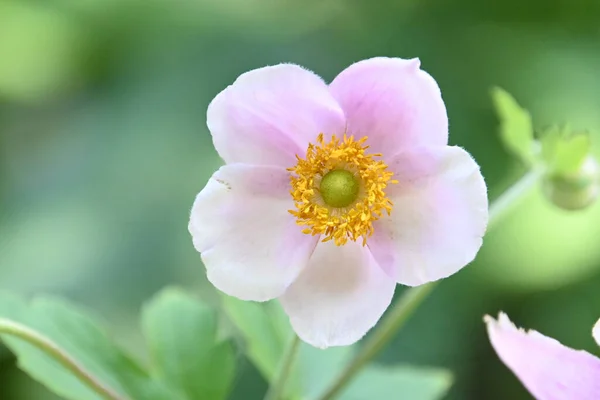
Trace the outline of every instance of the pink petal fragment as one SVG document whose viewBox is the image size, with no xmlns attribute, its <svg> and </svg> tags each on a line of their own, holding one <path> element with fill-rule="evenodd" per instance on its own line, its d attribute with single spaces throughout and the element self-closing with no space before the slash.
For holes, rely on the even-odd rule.
<svg viewBox="0 0 600 400">
<path fill-rule="evenodd" d="M 481 246 L 488 219 L 488 203 L 486 186 L 477 164 L 467 152 L 460 147 L 442 147 L 413 149 L 400 154 L 390 161 L 389 165 L 399 183 L 388 187 L 388 195 L 394 204 L 390 217 L 385 216 L 374 224 L 375 233 L 367 242 L 377 262 L 393 279 L 402 284 L 416 286 L 452 275 L 473 260 Z"/>
<path fill-rule="evenodd" d="M 593 337 L 598 345 L 600 346 L 600 319 L 599 319 L 593 328 L 593 332 L 592 333 Z"/>
<path fill-rule="evenodd" d="M 317 75 L 296 65 L 288 64 L 280 64 L 250 71 L 243 74 L 231 85 L 216 96 L 208 107 L 207 124 L 212 135 L 215 147 L 226 163 L 243 163 L 263 165 L 276 165 L 288 168 L 296 164 L 296 154 L 304 155 L 309 142 L 314 140 L 320 133 L 339 134 L 344 133 L 345 123 L 343 112 L 331 95 L 326 84 Z"/>
<path fill-rule="evenodd" d="M 539 400 L 600 400 L 600 360 L 587 352 L 572 349 L 563 345 L 554 339 L 547 337 L 535 331 L 526 332 L 517 328 L 504 313 L 500 313 L 497 321 L 486 315 L 485 320 L 490 340 L 496 352 L 505 365 L 515 374 L 534 397 Z"/>
<path fill-rule="evenodd" d="M 368 143 L 374 153 L 382 153 L 384 157 L 396 155 L 401 150 L 419 145 L 440 146 L 446 145 L 448 140 L 448 120 L 446 110 L 438 85 L 430 75 L 420 69 L 420 61 L 416 59 L 407 60 L 398 58 L 377 57 L 355 63 L 340 73 L 330 85 L 331 92 L 341 105 L 346 115 L 348 126 L 348 132 L 356 137 L 369 136 Z"/>
<path fill-rule="evenodd" d="M 343 246 L 337 246 L 332 242 L 318 243 L 308 266 L 280 299 L 285 310 L 289 316 L 293 328 L 302 340 L 316 347 L 323 348 L 334 346 L 341 346 L 353 344 L 361 338 L 373 327 L 390 304 L 396 284 L 377 265 L 367 248 L 358 243 L 349 242 Z"/>
<path fill-rule="evenodd" d="M 195 248 L 200 252 L 207 271 L 207 277 L 214 286 L 225 293 L 243 300 L 266 301 L 281 295 L 307 264 L 318 239 L 301 233 L 301 227 L 297 226 L 294 217 L 287 212 L 294 207 L 289 194 L 289 176 L 287 171 L 278 167 L 232 164 L 220 168 L 211 178 L 204 189 L 198 194 L 191 211 L 189 226 Z"/>
</svg>

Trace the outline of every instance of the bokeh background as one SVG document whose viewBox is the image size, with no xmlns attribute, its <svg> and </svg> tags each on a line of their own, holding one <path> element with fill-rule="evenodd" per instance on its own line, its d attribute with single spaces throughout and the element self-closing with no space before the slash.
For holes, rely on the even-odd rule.
<svg viewBox="0 0 600 400">
<path fill-rule="evenodd" d="M 480 163 L 493 199 L 524 171 L 501 147 L 489 91 L 495 84 L 507 89 L 533 114 L 536 127 L 567 121 L 575 128 L 600 130 L 600 2 L 593 0 L 510 0 L 494 2 L 463 0 L 0 0 L 0 289 L 26 295 L 44 293 L 64 296 L 93 310 L 106 321 L 119 341 L 136 352 L 140 341 L 136 315 L 143 302 L 164 286 L 175 284 L 208 296 L 211 290 L 187 232 L 188 212 L 194 197 L 220 163 L 205 125 L 205 110 L 210 100 L 244 70 L 289 61 L 308 67 L 329 80 L 350 63 L 373 56 L 420 57 L 423 67 L 437 79 L 445 98 L 451 122 L 451 143 L 466 147 Z M 600 204 L 574 214 L 556 209 L 535 190 L 489 233 L 476 262 L 444 282 L 377 361 L 383 363 L 405 362 L 452 369 L 457 379 L 447 399 L 529 399 L 528 394 L 493 354 L 484 331 L 482 315 L 504 310 L 521 325 L 535 328 L 571 346 L 599 353 L 591 338 L 591 327 L 600 314 Z M 16 369 L 14 357 L 0 349 L 0 400 L 48 400 L 57 399 Z M 231 399 L 259 398 L 266 385 L 248 362 L 244 364 Z"/>
</svg>

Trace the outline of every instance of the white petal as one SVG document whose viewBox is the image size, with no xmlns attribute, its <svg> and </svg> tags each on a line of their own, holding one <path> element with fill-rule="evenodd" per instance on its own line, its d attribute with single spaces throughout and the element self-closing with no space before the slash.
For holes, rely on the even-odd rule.
<svg viewBox="0 0 600 400">
<path fill-rule="evenodd" d="M 517 328 L 509 319 L 506 314 L 501 313 L 497 321 L 487 315 L 485 319 L 490 340 L 496 352 L 505 365 L 515 374 L 534 397 L 539 400 L 600 400 L 600 359 L 584 351 L 575 350 L 565 346 L 554 339 L 545 336 L 535 331 L 526 332 Z"/>
<path fill-rule="evenodd" d="M 342 246 L 336 246 L 332 241 L 318 244 L 309 262 L 308 266 L 280 299 L 295 331 L 302 340 L 314 346 L 322 348 L 352 344 L 360 339 L 374 326 L 391 302 L 396 283 L 386 275 L 378 266 L 367 248 L 358 243 L 349 242 Z"/>
<path fill-rule="evenodd" d="M 600 346 L 600 319 L 599 319 L 594 326 L 592 334 L 597 344 Z"/>
<path fill-rule="evenodd" d="M 452 275 L 473 260 L 481 246 L 488 219 L 488 206 L 486 186 L 477 164 L 466 151 L 457 147 L 440 147 L 436 148 L 410 150 L 400 154 L 389 165 L 399 183 L 390 186 L 388 195 L 394 204 L 390 217 L 386 216 L 374 223 L 375 234 L 368 240 L 368 244 L 380 266 L 399 283 L 411 286 L 416 286 Z"/>
<path fill-rule="evenodd" d="M 294 207 L 289 192 L 289 175 L 283 168 L 234 164 L 222 167 L 212 177 L 197 197 L 192 208 L 189 226 L 195 248 L 200 252 L 207 271 L 208 278 L 215 287 L 229 295 L 245 300 L 265 301 L 281 295 L 307 264 L 318 238 L 303 234 L 288 211 Z"/>
<path fill-rule="evenodd" d="M 313 73 L 299 66 L 291 64 L 280 64 L 250 71 L 243 74 L 231 85 L 217 95 L 208 107 L 207 116 L 207 124 L 212 135 L 215 147 L 222 158 L 228 163 L 244 163 L 264 165 L 276 165 L 287 168 L 296 165 L 296 155 L 303 155 L 308 147 L 308 143 L 314 141 L 320 133 L 342 135 L 345 130 L 345 120 L 343 112 L 322 79 Z"/>
<path fill-rule="evenodd" d="M 348 132 L 358 138 L 368 136 L 367 143 L 373 153 L 382 153 L 384 157 L 397 155 L 400 150 L 421 145 L 434 146 L 445 146 L 448 142 L 448 118 L 439 87 L 434 79 L 426 72 L 420 69 L 420 61 L 416 58 L 411 60 L 396 58 L 377 57 L 357 62 L 340 73 L 330 85 L 331 91 L 345 112 L 348 125 Z"/>
</svg>

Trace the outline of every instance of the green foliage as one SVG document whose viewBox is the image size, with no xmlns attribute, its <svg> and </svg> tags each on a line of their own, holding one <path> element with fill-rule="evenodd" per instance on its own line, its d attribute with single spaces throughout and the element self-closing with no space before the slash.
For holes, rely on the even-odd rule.
<svg viewBox="0 0 600 400">
<path fill-rule="evenodd" d="M 218 340 L 218 323 L 216 310 L 178 289 L 168 288 L 159 293 L 142 310 L 142 327 L 149 348 L 152 364 L 149 372 L 118 348 L 98 322 L 77 308 L 61 300 L 37 298 L 30 304 L 10 295 L 0 295 L 0 317 L 24 325 L 46 337 L 104 386 L 126 399 L 141 400 L 223 400 L 227 398 L 234 380 L 236 359 L 231 340 Z M 284 344 L 292 332 L 284 312 L 277 302 L 258 304 L 225 297 L 223 302 L 228 315 L 244 340 L 248 357 L 269 381 L 275 376 L 284 348 Z M 402 393 L 414 400 L 435 400 L 448 389 L 451 380 L 447 372 L 404 368 L 367 367 L 343 393 L 341 399 L 356 400 L 369 397 L 388 398 L 395 393 Z M 101 400 L 101 396 L 71 373 L 68 369 L 41 349 L 18 337 L 2 333 L 1 338 L 16 355 L 23 370 L 55 393 L 69 400 Z M 288 384 L 287 397 L 291 399 L 306 398 L 317 398 L 332 382 L 352 356 L 352 347 L 345 347 L 321 350 L 302 343 L 292 378 Z"/>
<path fill-rule="evenodd" d="M 283 310 L 277 302 L 259 303 L 246 302 L 224 296 L 223 303 L 227 313 L 244 340 L 248 357 L 268 380 L 272 379 L 279 364 L 287 339 L 292 333 Z M 370 366 L 360 373 L 354 382 L 345 389 L 339 400 L 389 399 L 397 397 L 400 392 L 403 398 L 414 400 L 438 400 L 446 393 L 452 382 L 451 375 L 446 371 L 438 369 L 425 369 L 406 367 L 394 367 Z M 315 399 L 324 392 L 351 359 L 353 354 L 353 346 L 331 348 L 322 350 L 303 343 L 300 348 L 293 379 L 289 384 L 288 396 L 292 398 Z"/>
<path fill-rule="evenodd" d="M 533 163 L 536 157 L 535 150 L 534 130 L 530 113 L 519 105 L 513 97 L 506 91 L 498 87 L 494 87 L 491 92 L 492 98 L 498 118 L 500 119 L 500 136 L 503 143 L 507 149 L 525 162 L 529 164 Z"/>
<path fill-rule="evenodd" d="M 350 362 L 353 354 L 353 348 L 348 346 L 329 348 L 325 350 L 319 349 L 303 343 L 300 351 L 297 368 L 297 372 L 299 376 L 300 388 L 301 392 L 306 398 L 311 399 L 316 398 L 325 391 L 342 370 L 345 365 Z"/>
<path fill-rule="evenodd" d="M 142 324 L 151 354 L 155 375 L 180 393 L 182 399 L 193 400 L 214 400 L 225 399 L 231 387 L 235 372 L 235 356 L 232 344 L 228 341 L 218 342 L 217 337 L 217 318 L 215 310 L 179 290 L 173 289 L 166 289 L 156 296 L 144 309 L 142 315 Z"/>
<path fill-rule="evenodd" d="M 222 296 L 222 303 L 226 313 L 237 329 L 243 339 L 246 355 L 269 382 L 274 377 L 278 367 L 280 358 L 284 351 L 284 347 L 292 333 L 287 317 L 277 302 L 261 303 L 247 302 L 228 296 Z"/>
<path fill-rule="evenodd" d="M 347 388 L 340 396 L 340 400 L 388 399 L 403 398 L 414 400 L 435 400 L 440 399 L 446 394 L 452 383 L 452 376 L 446 371 L 438 369 L 430 369 L 400 366 L 392 367 L 372 366 L 365 369 Z"/>
<path fill-rule="evenodd" d="M 598 165 L 591 155 L 591 142 L 590 135 L 586 132 L 573 132 L 568 125 L 560 126 L 555 125 L 541 132 L 539 142 L 534 139 L 531 115 L 525 109 L 521 108 L 512 96 L 501 88 L 493 88 L 492 96 L 501 124 L 500 132 L 503 143 L 513 153 L 532 167 L 534 163 L 543 167 L 544 175 L 544 193 L 549 201 L 561 208 L 571 210 L 577 210 L 585 208 L 594 203 L 598 195 Z"/>
<path fill-rule="evenodd" d="M 100 381 L 111 388 L 116 392 L 137 400 L 180 400 L 177 396 L 163 385 L 152 380 L 140 366 L 117 347 L 98 323 L 83 312 L 63 301 L 46 298 L 37 298 L 29 306 L 18 298 L 2 295 L 0 299 L 0 317 L 24 324 L 48 337 L 77 361 Z M 100 400 L 99 396 L 76 378 L 70 372 L 41 350 L 17 338 L 2 335 L 3 342 L 17 355 L 20 368 L 61 397 L 72 400 Z"/>
<path fill-rule="evenodd" d="M 290 326 L 286 315 L 278 302 L 258 303 L 246 302 L 227 296 L 223 296 L 223 305 L 227 314 L 237 329 L 243 340 L 247 357 L 251 360 L 267 381 L 271 381 L 275 375 L 287 342 L 293 333 Z M 323 391 L 348 360 L 351 353 L 351 347 L 344 347 L 325 350 L 318 349 L 304 343 L 301 343 L 293 380 L 288 385 L 288 395 L 295 398 L 301 394 L 307 398 L 314 398 Z"/>
<path fill-rule="evenodd" d="M 233 382 L 235 367 L 235 357 L 232 345 L 229 341 L 218 341 L 216 337 L 217 324 L 216 313 L 201 302 L 175 289 L 166 289 L 145 307 L 142 320 L 153 363 L 151 373 L 147 371 L 117 347 L 98 322 L 68 303 L 54 299 L 37 298 L 29 305 L 15 297 L 0 294 L 0 317 L 22 324 L 40 333 L 52 341 L 100 382 L 125 398 L 137 400 L 217 400 L 226 398 Z M 84 384 L 67 369 L 43 351 L 19 338 L 7 335 L 1 335 L 3 341 L 16 355 L 23 370 L 58 395 L 70 400 L 101 400 L 100 396 Z"/>
<path fill-rule="evenodd" d="M 573 133 L 568 126 L 560 127 L 554 126 L 543 132 L 541 137 L 542 157 L 548 167 L 551 174 L 559 176 L 571 174 L 579 170 L 589 153 L 591 148 L 591 142 L 589 134 L 585 132 L 577 132 Z"/>
</svg>

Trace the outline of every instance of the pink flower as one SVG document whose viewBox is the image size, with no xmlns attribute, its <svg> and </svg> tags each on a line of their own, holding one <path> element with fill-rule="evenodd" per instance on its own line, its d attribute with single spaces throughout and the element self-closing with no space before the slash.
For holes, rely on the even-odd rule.
<svg viewBox="0 0 600 400">
<path fill-rule="evenodd" d="M 215 173 L 194 201 L 189 227 L 195 248 L 201 253 L 209 280 L 224 293 L 246 300 L 263 301 L 278 298 L 289 316 L 294 329 L 303 340 L 318 347 L 354 344 L 377 322 L 390 303 L 397 283 L 413 286 L 450 276 L 474 259 L 480 247 L 488 219 L 486 186 L 475 161 L 462 148 L 448 146 L 448 119 L 438 86 L 431 76 L 421 70 L 418 59 L 376 58 L 356 63 L 340 73 L 329 86 L 315 74 L 296 65 L 282 64 L 246 72 L 213 99 L 208 108 L 207 123 L 217 150 L 226 164 Z"/>
<path fill-rule="evenodd" d="M 535 398 L 539 400 L 600 400 L 600 359 L 585 351 L 575 350 L 565 346 L 553 339 L 545 336 L 535 331 L 526 332 L 516 327 L 504 313 L 500 313 L 497 321 L 487 315 L 485 319 L 491 343 L 499 357 L 512 371 Z M 593 335 L 596 341 L 600 346 L 600 320 L 593 330 Z"/>
</svg>

